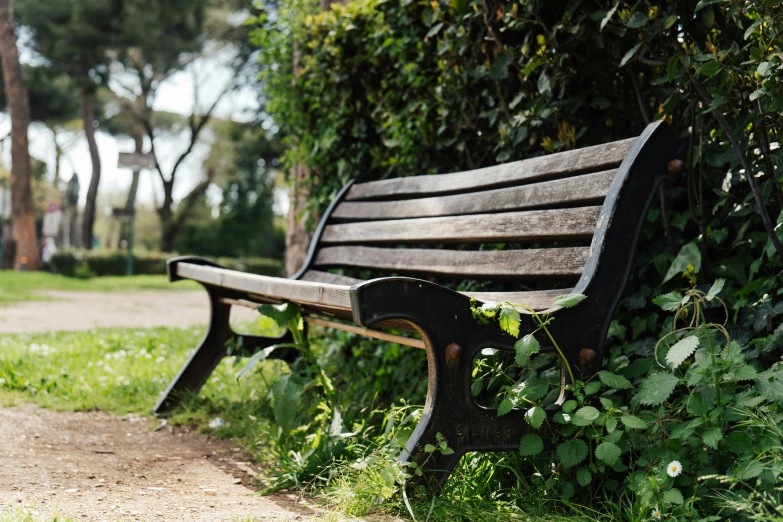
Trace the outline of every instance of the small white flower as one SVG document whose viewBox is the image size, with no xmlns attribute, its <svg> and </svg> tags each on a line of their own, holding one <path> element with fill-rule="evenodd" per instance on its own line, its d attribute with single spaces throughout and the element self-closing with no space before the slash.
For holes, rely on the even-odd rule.
<svg viewBox="0 0 783 522">
<path fill-rule="evenodd" d="M 487 301 L 482 304 L 481 309 L 486 311 L 489 310 L 493 310 L 497 307 L 498 303 L 496 302 L 491 301 Z"/>
<path fill-rule="evenodd" d="M 676 460 L 674 460 L 667 465 L 667 473 L 670 477 L 674 478 L 680 475 L 682 471 L 682 466 L 680 462 Z"/>
<path fill-rule="evenodd" d="M 657 519 L 661 519 L 661 513 L 658 507 L 656 505 L 655 509 L 654 507 L 651 514 L 653 518 Z"/>
</svg>

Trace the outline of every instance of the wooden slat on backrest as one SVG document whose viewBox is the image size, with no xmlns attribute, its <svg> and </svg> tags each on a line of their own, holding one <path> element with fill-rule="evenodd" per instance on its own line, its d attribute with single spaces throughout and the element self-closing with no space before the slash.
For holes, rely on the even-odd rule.
<svg viewBox="0 0 783 522">
<path fill-rule="evenodd" d="M 451 174 L 416 176 L 377 181 L 353 185 L 346 196 L 346 201 L 373 199 L 393 199 L 462 193 L 570 176 L 582 173 L 617 168 L 636 139 L 634 138 L 601 145 L 574 150 L 486 168 Z"/>
<path fill-rule="evenodd" d="M 390 201 L 346 201 L 339 204 L 331 215 L 332 219 L 340 221 L 354 220 L 361 221 L 423 217 L 448 216 L 510 211 L 531 208 L 543 208 L 553 206 L 570 206 L 600 203 L 605 196 L 616 173 L 615 169 L 563 179 L 465 194 Z"/>
<path fill-rule="evenodd" d="M 358 246 L 338 246 L 321 248 L 313 264 L 318 267 L 355 267 L 391 271 L 397 273 L 413 273 L 466 278 L 519 279 L 534 277 L 563 278 L 575 278 L 581 274 L 588 254 L 588 247 L 474 251 L 435 249 L 401 249 Z"/>
<path fill-rule="evenodd" d="M 579 208 L 516 212 L 449 217 L 440 217 L 336 224 L 326 226 L 320 239 L 321 244 L 349 243 L 353 244 L 416 243 L 488 243 L 492 242 L 579 239 L 589 239 L 593 233 L 600 207 L 581 207 Z"/>
</svg>

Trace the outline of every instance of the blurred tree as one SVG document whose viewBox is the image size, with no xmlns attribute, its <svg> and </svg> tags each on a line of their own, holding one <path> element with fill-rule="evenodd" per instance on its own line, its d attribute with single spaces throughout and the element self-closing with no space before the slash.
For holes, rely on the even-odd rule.
<svg viewBox="0 0 783 522">
<path fill-rule="evenodd" d="M 101 162 L 95 138 L 97 122 L 95 106 L 95 94 L 99 86 L 106 82 L 108 74 L 108 65 L 111 60 L 109 51 L 114 49 L 123 42 L 124 3 L 120 0 L 65 0 L 54 2 L 43 0 L 20 0 L 18 11 L 20 22 L 31 28 L 33 35 L 33 48 L 54 67 L 67 74 L 71 78 L 79 92 L 81 117 L 92 163 L 92 175 L 88 189 L 82 223 L 82 246 L 88 249 L 92 247 L 92 233 L 95 216 L 95 206 L 101 172 Z"/>
<path fill-rule="evenodd" d="M 219 214 L 214 217 L 204 195 L 192 200 L 194 219 L 182 231 L 176 242 L 176 251 L 221 257 L 267 257 L 282 258 L 284 247 L 284 233 L 275 227 L 273 210 L 275 169 L 282 151 L 281 143 L 256 123 L 246 124 L 227 122 L 221 126 L 218 139 L 213 144 L 205 168 L 221 170 L 222 199 L 218 207 Z"/>
<path fill-rule="evenodd" d="M 16 247 L 14 265 L 15 270 L 27 269 L 34 270 L 39 267 L 38 250 L 30 179 L 31 175 L 30 158 L 28 148 L 28 128 L 30 121 L 30 109 L 17 47 L 14 13 L 11 0 L 0 0 L 0 56 L 2 60 L 3 78 L 11 124 L 11 207 L 13 219 L 13 237 Z"/>
</svg>

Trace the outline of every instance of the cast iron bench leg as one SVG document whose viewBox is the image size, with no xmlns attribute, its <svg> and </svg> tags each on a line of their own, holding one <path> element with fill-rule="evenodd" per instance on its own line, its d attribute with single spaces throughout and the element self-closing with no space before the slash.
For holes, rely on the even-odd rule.
<svg viewBox="0 0 783 522">
<path fill-rule="evenodd" d="M 468 298 L 445 288 L 425 281 L 407 278 L 389 278 L 371 281 L 352 288 L 352 299 L 356 322 L 369 325 L 390 319 L 403 319 L 415 325 L 425 340 L 428 359 L 428 392 L 424 410 L 417 426 L 400 457 L 400 461 L 415 461 L 424 472 L 417 480 L 424 483 L 432 490 L 439 490 L 463 455 L 473 451 L 512 451 L 518 449 L 521 437 L 532 430 L 525 421 L 523 410 L 514 410 L 500 418 L 495 410 L 478 406 L 470 392 L 472 361 L 485 347 L 512 351 L 515 339 L 501 332 L 496 324 L 482 326 L 472 318 Z M 424 450 L 428 444 L 438 448 L 440 437 L 454 453 L 445 455 L 438 450 L 429 453 Z M 523 317 L 522 335 L 530 331 L 532 323 Z"/>
<path fill-rule="evenodd" d="M 227 353 L 227 342 L 237 338 L 241 340 L 242 355 L 249 355 L 259 350 L 278 343 L 292 341 L 291 333 L 287 331 L 278 338 L 237 334 L 231 329 L 229 321 L 231 305 L 221 302 L 222 293 L 213 287 L 205 286 L 210 302 L 210 319 L 205 336 L 172 381 L 154 409 L 156 415 L 167 415 L 178 405 L 185 394 L 199 391 L 210 375 Z M 291 349 L 273 353 L 270 357 L 289 361 L 296 357 L 296 351 Z"/>
</svg>

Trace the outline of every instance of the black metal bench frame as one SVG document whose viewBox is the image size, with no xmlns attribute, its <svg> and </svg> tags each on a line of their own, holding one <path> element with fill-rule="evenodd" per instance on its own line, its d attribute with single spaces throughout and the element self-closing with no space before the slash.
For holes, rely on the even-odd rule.
<svg viewBox="0 0 783 522">
<path fill-rule="evenodd" d="M 511 451 L 517 449 L 521 437 L 532 430 L 524 420 L 522 410 L 514 410 L 499 418 L 495 410 L 479 406 L 471 395 L 471 363 L 481 350 L 489 347 L 513 352 L 514 339 L 501 332 L 497 325 L 479 325 L 471 316 L 469 297 L 425 280 L 409 277 L 388 277 L 359 283 L 350 287 L 349 294 L 353 322 L 364 328 L 388 321 L 403 321 L 412 325 L 422 338 L 428 361 L 428 392 L 423 414 L 401 458 L 427 463 L 438 486 L 442 485 L 462 455 L 474 451 Z M 679 173 L 683 163 L 679 160 L 680 141 L 673 129 L 663 122 L 649 125 L 626 154 L 609 188 L 600 212 L 584 270 L 572 292 L 588 295 L 588 301 L 574 308 L 554 310 L 554 333 L 568 362 L 580 378 L 587 378 L 600 369 L 608 327 L 629 276 L 641 230 L 660 183 L 668 174 Z M 241 337 L 244 349 L 250 352 L 290 339 L 289 332 L 278 338 L 237 335 L 229 326 L 230 307 L 243 299 L 259 299 L 258 289 L 243 289 L 241 279 L 229 284 L 219 279 L 201 281 L 210 297 L 211 317 L 206 336 L 168 388 L 155 409 L 156 414 L 165 414 L 174 407 L 183 393 L 198 391 L 226 353 L 226 344 L 232 337 Z M 310 269 L 322 235 L 331 215 L 350 187 L 350 182 L 332 202 L 318 226 L 302 269 L 290 279 L 297 280 Z M 218 267 L 200 258 L 182 257 L 168 261 L 170 281 L 181 279 L 182 265 Z M 423 453 L 426 444 L 436 445 L 436 434 L 442 434 L 455 453 L 448 455 Z M 520 336 L 535 329 L 532 320 L 523 315 Z M 278 284 L 271 278 L 263 278 L 263 284 Z M 328 295 L 332 289 L 328 284 L 320 295 Z M 283 301 L 286 296 L 276 295 L 272 300 Z"/>
</svg>

